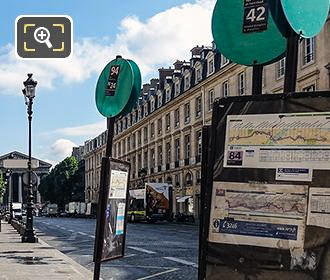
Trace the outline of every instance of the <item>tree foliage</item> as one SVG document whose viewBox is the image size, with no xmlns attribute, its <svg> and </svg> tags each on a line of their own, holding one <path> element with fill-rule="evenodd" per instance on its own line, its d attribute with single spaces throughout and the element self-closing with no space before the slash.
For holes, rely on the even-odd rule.
<svg viewBox="0 0 330 280">
<path fill-rule="evenodd" d="M 65 204 L 66 204 L 72 201 L 84 201 L 84 171 L 82 172 L 81 168 L 79 168 L 77 160 L 73 157 L 68 157 L 54 167 L 48 175 L 42 178 L 38 189 L 40 193 L 44 200 L 49 202 L 58 204 L 60 208 L 64 208 Z"/>
</svg>

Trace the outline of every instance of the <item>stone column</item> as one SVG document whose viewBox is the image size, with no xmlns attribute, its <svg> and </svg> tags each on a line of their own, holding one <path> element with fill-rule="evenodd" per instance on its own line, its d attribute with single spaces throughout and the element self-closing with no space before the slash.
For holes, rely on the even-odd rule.
<svg viewBox="0 0 330 280">
<path fill-rule="evenodd" d="M 22 174 L 18 174 L 18 202 L 22 203 L 23 202 L 22 189 Z"/>
</svg>

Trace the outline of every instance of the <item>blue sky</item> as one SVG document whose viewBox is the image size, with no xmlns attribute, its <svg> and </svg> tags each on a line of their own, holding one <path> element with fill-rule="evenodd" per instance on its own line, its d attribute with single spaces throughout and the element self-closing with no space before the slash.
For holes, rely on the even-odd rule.
<svg viewBox="0 0 330 280">
<path fill-rule="evenodd" d="M 15 150 L 27 153 L 27 119 L 26 108 L 21 91 L 27 73 L 31 71 L 38 82 L 33 112 L 33 155 L 54 164 L 66 157 L 74 145 L 78 145 L 102 132 L 105 128 L 105 121 L 96 109 L 94 98 L 95 86 L 99 74 L 103 67 L 118 54 L 136 61 L 140 67 L 144 82 L 148 82 L 150 78 L 157 77 L 159 67 L 170 67 L 176 59 L 189 59 L 191 48 L 198 44 L 210 45 L 211 41 L 210 21 L 215 0 L 127 0 L 123 1 L 107 0 L 10 0 L 0 9 L 0 110 L 1 124 L 0 155 Z M 72 17 L 74 25 L 74 49 L 72 58 L 58 61 L 26 61 L 17 59 L 14 52 L 15 20 L 17 16 L 35 14 L 65 14 Z"/>
</svg>

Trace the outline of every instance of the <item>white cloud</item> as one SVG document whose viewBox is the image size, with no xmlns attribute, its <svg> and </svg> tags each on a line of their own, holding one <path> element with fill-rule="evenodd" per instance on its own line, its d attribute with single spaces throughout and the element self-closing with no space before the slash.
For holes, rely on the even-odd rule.
<svg viewBox="0 0 330 280">
<path fill-rule="evenodd" d="M 56 130 L 51 133 L 55 133 L 60 134 L 66 136 L 79 136 L 92 137 L 96 136 L 101 133 L 106 129 L 106 122 L 104 121 L 86 125 L 70 127 L 62 128 Z"/>
<path fill-rule="evenodd" d="M 72 148 L 77 146 L 76 144 L 71 141 L 67 139 L 58 139 L 51 145 L 48 157 L 52 161 L 62 160 L 67 157 L 71 155 L 72 151 Z"/>
<path fill-rule="evenodd" d="M 34 73 L 35 79 L 39 82 L 38 86 L 50 89 L 54 86 L 54 82 L 59 79 L 67 83 L 82 82 L 89 78 L 95 73 L 99 73 L 109 60 L 119 54 L 126 58 L 130 58 L 136 61 L 140 67 L 144 80 L 152 74 L 157 75 L 157 68 L 170 66 L 177 59 L 190 59 L 190 50 L 194 45 L 210 44 L 212 40 L 211 31 L 211 14 L 216 0 L 196 0 L 194 4 L 189 3 L 174 7 L 155 15 L 144 21 L 135 16 L 126 17 L 121 22 L 115 42 L 110 42 L 105 38 L 85 38 L 74 43 L 74 54 L 70 59 L 60 60 L 27 61 L 17 59 L 14 52 L 14 48 L 11 44 L 0 48 L 0 94 L 21 94 L 22 82 L 28 72 Z"/>
</svg>

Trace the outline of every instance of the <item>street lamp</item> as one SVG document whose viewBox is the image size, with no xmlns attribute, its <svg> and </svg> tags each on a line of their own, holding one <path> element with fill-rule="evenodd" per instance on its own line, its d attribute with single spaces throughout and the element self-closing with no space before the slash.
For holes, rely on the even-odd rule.
<svg viewBox="0 0 330 280">
<path fill-rule="evenodd" d="M 33 213 L 32 215 L 33 209 L 33 187 L 32 178 L 31 155 L 31 135 L 32 111 L 33 99 L 35 96 L 35 89 L 37 85 L 37 82 L 33 80 L 32 75 L 34 74 L 28 74 L 27 80 L 23 82 L 25 88 L 22 91 L 25 98 L 25 103 L 27 106 L 27 110 L 29 125 L 29 148 L 28 171 L 28 183 L 27 206 L 26 211 L 27 209 L 27 215 L 26 228 L 22 237 L 22 242 L 27 243 L 34 243 L 38 241 L 33 228 Z"/>
<path fill-rule="evenodd" d="M 8 169 L 7 169 L 5 174 L 6 176 L 6 188 L 8 185 L 8 197 L 9 198 L 9 193 L 10 195 L 10 202 L 9 199 L 8 200 L 9 204 L 10 217 L 9 218 L 8 223 L 11 223 L 11 221 L 13 218 L 12 204 L 13 200 L 13 195 L 12 190 L 10 191 L 9 189 L 11 186 L 9 182 L 10 177 L 11 175 L 11 171 Z"/>
</svg>

